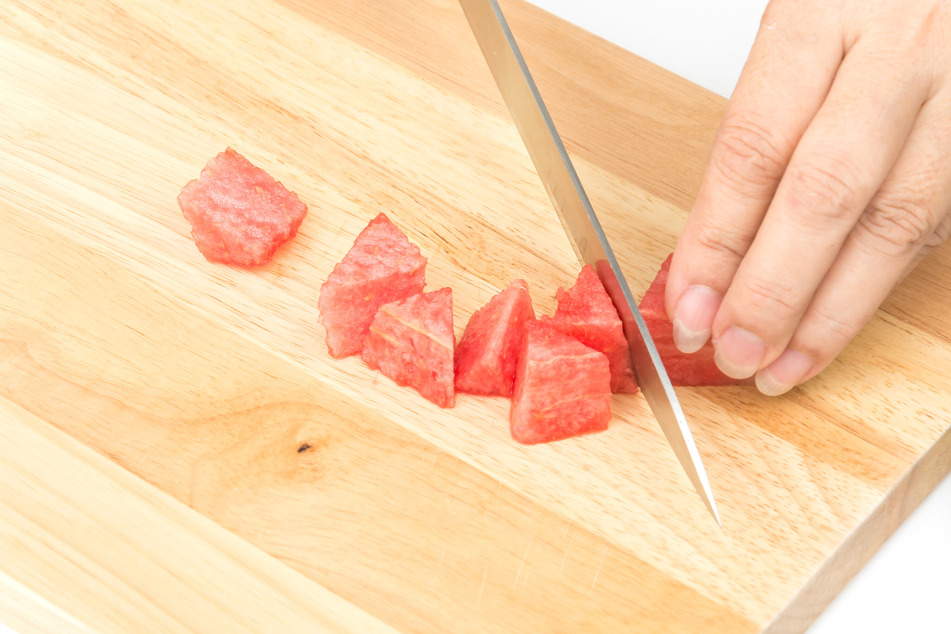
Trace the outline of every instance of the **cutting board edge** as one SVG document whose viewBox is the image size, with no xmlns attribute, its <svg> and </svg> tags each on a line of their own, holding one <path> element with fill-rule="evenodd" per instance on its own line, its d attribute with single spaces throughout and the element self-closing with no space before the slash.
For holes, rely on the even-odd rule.
<svg viewBox="0 0 951 634">
<path fill-rule="evenodd" d="M 869 514 L 846 536 L 835 550 L 811 576 L 790 601 L 763 630 L 763 634 L 784 634 L 801 633 L 806 631 L 903 523 L 934 490 L 938 484 L 951 473 L 951 426 L 948 426 L 924 454 L 919 457 L 892 486 Z"/>
</svg>

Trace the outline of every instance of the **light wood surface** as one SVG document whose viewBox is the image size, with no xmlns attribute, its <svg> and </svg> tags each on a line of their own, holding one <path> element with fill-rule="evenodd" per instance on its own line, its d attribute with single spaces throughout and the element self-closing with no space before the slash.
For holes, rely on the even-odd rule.
<svg viewBox="0 0 951 634">
<path fill-rule="evenodd" d="M 514 277 L 528 279 L 538 312 L 550 312 L 556 287 L 571 283 L 578 266 L 456 3 L 451 0 L 174 2 L 33 0 L 0 5 L 0 571 L 0 620 L 28 631 L 287 631 L 291 630 L 801 632 L 951 467 L 951 323 L 951 249 L 940 249 L 903 283 L 852 346 L 821 376 L 782 398 L 768 400 L 746 387 L 680 390 L 720 506 L 722 530 L 710 519 L 639 395 L 614 397 L 612 428 L 606 433 L 545 446 L 520 447 L 507 436 L 507 401 L 461 396 L 453 410 L 440 410 L 352 360 L 330 360 L 315 313 L 319 286 L 368 220 L 384 210 L 429 257 L 428 288 L 453 287 L 456 326 Z M 643 292 L 683 225 L 724 100 L 519 1 L 506 0 L 506 12 L 636 294 Z M 174 199 L 207 160 L 229 144 L 298 193 L 311 209 L 297 238 L 261 270 L 243 271 L 204 262 Z"/>
</svg>

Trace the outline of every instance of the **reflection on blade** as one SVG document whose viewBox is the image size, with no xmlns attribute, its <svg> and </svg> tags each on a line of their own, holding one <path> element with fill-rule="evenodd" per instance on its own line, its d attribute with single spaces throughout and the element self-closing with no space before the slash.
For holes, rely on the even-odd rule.
<svg viewBox="0 0 951 634">
<path fill-rule="evenodd" d="M 532 160 L 577 254 L 583 262 L 594 265 L 621 317 L 630 346 L 637 382 L 676 455 L 694 486 L 719 524 L 720 520 L 705 471 L 685 418 L 654 344 L 596 216 L 496 0 L 460 0 L 461 5 Z"/>
<path fill-rule="evenodd" d="M 598 261 L 595 265 L 599 275 L 620 316 L 630 347 L 637 382 L 681 465 L 717 522 L 722 525 L 706 473 L 685 417 L 654 343 L 651 339 L 645 323 L 632 297 L 614 256 L 609 253 L 609 258 Z"/>
</svg>

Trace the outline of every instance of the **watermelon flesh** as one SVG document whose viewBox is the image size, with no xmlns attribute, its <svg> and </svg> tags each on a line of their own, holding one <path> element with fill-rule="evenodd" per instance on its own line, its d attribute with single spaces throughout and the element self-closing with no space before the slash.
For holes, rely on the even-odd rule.
<svg viewBox="0 0 951 634">
<path fill-rule="evenodd" d="M 748 379 L 733 379 L 722 373 L 715 363 L 713 345 L 709 341 L 697 352 L 687 354 L 680 351 L 674 343 L 672 322 L 668 318 L 665 306 L 665 292 L 672 254 L 665 259 L 657 275 L 638 305 L 673 386 L 716 386 L 748 384 Z"/>
<path fill-rule="evenodd" d="M 527 283 L 518 278 L 472 315 L 456 348 L 455 365 L 455 391 L 481 395 L 512 396 L 517 362 L 526 322 L 534 319 L 534 311 Z"/>
<path fill-rule="evenodd" d="M 436 291 L 420 294 L 382 306 L 373 320 L 363 346 L 362 355 L 369 367 L 380 371 L 400 385 L 414 388 L 424 397 L 443 408 L 453 407 L 454 403 L 454 338 L 451 288 L 443 288 Z"/>
<path fill-rule="evenodd" d="M 230 147 L 207 162 L 198 179 L 186 183 L 177 200 L 182 211 L 192 228 L 192 236 L 199 250 L 208 261 L 246 267 L 259 266 L 269 261 L 280 246 L 294 237 L 307 212 L 307 208 L 298 196 Z"/>
<path fill-rule="evenodd" d="M 371 323 L 381 306 L 419 294 L 424 290 L 426 260 L 415 245 L 411 244 L 406 235 L 381 212 L 358 235 L 353 246 L 335 267 L 321 287 L 318 302 L 319 318 L 326 331 L 326 341 L 330 355 L 339 358 L 356 354 L 361 351 Z"/>
<path fill-rule="evenodd" d="M 550 326 L 590 347 L 607 355 L 611 371 L 611 390 L 616 393 L 635 393 L 637 389 L 629 346 L 617 311 L 592 265 L 585 265 L 581 270 L 574 286 L 567 291 L 560 287 L 556 292 L 557 308 L 552 317 L 542 319 Z"/>
<path fill-rule="evenodd" d="M 510 416 L 510 430 L 512 438 L 523 444 L 546 443 L 584 434 L 607 430 L 610 418 L 611 378 L 609 363 L 606 355 L 583 344 L 540 321 L 527 322 L 518 363 Z"/>
</svg>

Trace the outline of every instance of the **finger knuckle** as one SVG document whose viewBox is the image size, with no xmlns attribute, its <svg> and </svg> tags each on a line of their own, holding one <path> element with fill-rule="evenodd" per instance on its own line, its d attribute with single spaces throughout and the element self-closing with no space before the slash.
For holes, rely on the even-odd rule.
<svg viewBox="0 0 951 634">
<path fill-rule="evenodd" d="M 781 14 L 779 7 L 777 2 L 769 2 L 762 12 L 759 27 L 760 31 L 767 29 L 771 29 Z"/>
<path fill-rule="evenodd" d="M 738 261 L 744 257 L 753 236 L 736 228 L 732 228 L 724 222 L 714 223 L 705 222 L 697 227 L 695 238 L 696 242 L 700 247 L 717 255 L 728 256 Z"/>
<path fill-rule="evenodd" d="M 820 306 L 812 306 L 804 319 L 810 323 L 810 331 L 816 334 L 813 342 L 822 342 L 821 347 L 813 347 L 813 355 L 817 358 L 829 357 L 829 351 L 840 351 L 852 340 L 859 331 L 862 325 L 831 314 Z"/>
<path fill-rule="evenodd" d="M 916 250 L 924 246 L 941 227 L 941 223 L 937 221 L 935 210 L 927 201 L 910 197 L 898 198 L 881 197 L 871 204 L 859 220 L 859 224 L 875 242 L 891 254 L 898 254 L 911 250 Z"/>
<path fill-rule="evenodd" d="M 759 32 L 774 30 L 777 24 L 781 25 L 785 27 L 789 26 L 790 16 L 795 17 L 802 9 L 796 1 L 771 0 L 767 4 L 762 13 L 759 25 Z M 798 21 L 793 20 L 794 24 Z"/>
<path fill-rule="evenodd" d="M 827 157 L 820 161 L 807 161 L 792 168 L 789 177 L 792 189 L 793 202 L 801 219 L 808 219 L 818 224 L 818 228 L 825 229 L 831 224 L 836 226 L 856 213 L 856 209 L 862 207 L 861 194 L 856 183 L 860 182 L 858 176 L 859 171 L 853 162 L 848 159 Z"/>
<path fill-rule="evenodd" d="M 943 1 L 922 2 L 911 18 L 914 22 L 914 28 L 908 31 L 906 47 L 918 53 L 917 60 L 928 60 L 932 57 L 935 50 L 942 50 L 947 40 L 947 26 L 950 18 L 948 3 Z"/>
<path fill-rule="evenodd" d="M 929 236 L 914 257 L 913 264 L 909 267 L 909 271 L 935 248 L 951 239 L 951 215 L 945 215 L 939 222 L 936 228 Z"/>
<path fill-rule="evenodd" d="M 769 130 L 768 126 L 757 121 L 751 114 L 736 114 L 723 119 L 718 140 L 718 151 L 714 156 L 714 163 L 723 181 L 734 188 L 739 194 L 748 195 L 751 187 L 760 191 L 774 188 L 781 177 L 785 168 L 786 156 L 782 145 Z"/>
<path fill-rule="evenodd" d="M 951 215 L 945 215 L 939 222 L 933 233 L 928 239 L 925 244 L 926 247 L 931 248 L 938 246 L 951 239 Z"/>
<path fill-rule="evenodd" d="M 780 323 L 798 320 L 802 313 L 802 309 L 798 304 L 794 291 L 780 280 L 768 279 L 760 275 L 752 275 L 744 281 L 744 299 L 749 310 L 755 315 L 766 315 L 772 323 Z"/>
<path fill-rule="evenodd" d="M 798 350 L 814 361 L 814 367 L 825 367 L 843 350 L 856 335 L 860 328 L 860 324 L 855 324 L 831 314 L 821 307 L 811 306 L 802 319 L 800 326 L 790 342 L 790 346 Z"/>
</svg>

